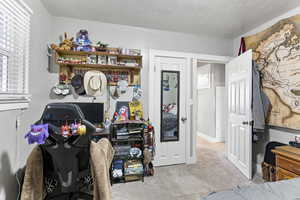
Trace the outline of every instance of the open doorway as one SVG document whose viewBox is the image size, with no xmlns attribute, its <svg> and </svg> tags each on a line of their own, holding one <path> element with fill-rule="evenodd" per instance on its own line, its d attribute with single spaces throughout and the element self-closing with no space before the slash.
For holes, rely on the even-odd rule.
<svg viewBox="0 0 300 200">
<path fill-rule="evenodd" d="M 251 72 L 252 60 L 252 51 L 247 52 L 236 58 L 225 57 L 177 52 L 154 50 L 150 50 L 149 87 L 149 116 L 153 121 L 156 131 L 160 133 L 161 105 L 160 99 L 161 93 L 160 77 L 161 67 L 170 66 L 173 71 L 175 66 L 183 66 L 185 78 L 180 78 L 181 86 L 185 86 L 181 91 L 185 91 L 186 95 L 180 94 L 179 96 L 185 101 L 185 105 L 179 107 L 186 109 L 185 112 L 180 113 L 180 124 L 183 125 L 184 137 L 178 137 L 185 140 L 183 144 L 185 146 L 184 150 L 184 154 L 178 154 L 176 151 L 182 150 L 183 148 L 164 148 L 160 143 L 160 134 L 157 134 L 157 153 L 154 163 L 155 166 L 160 166 L 167 165 L 163 162 L 159 162 L 161 158 L 167 161 L 171 160 L 164 156 L 164 152 L 172 153 L 174 158 L 183 158 L 181 163 L 205 165 L 205 168 L 215 171 L 219 169 L 225 169 L 232 170 L 232 175 L 243 174 L 245 178 L 252 179 L 252 142 L 250 120 L 251 122 L 251 100 L 252 96 L 251 92 L 252 70 Z M 210 64 L 218 64 L 222 63 L 224 71 L 222 76 L 225 83 L 225 67 L 226 69 L 226 85 L 226 91 L 222 103 L 225 113 L 223 123 L 226 124 L 222 126 L 221 130 L 224 135 L 225 145 L 221 151 L 220 155 L 214 154 L 215 161 L 210 154 L 206 154 L 201 147 L 205 146 L 197 143 L 197 128 L 198 114 L 197 109 L 198 105 L 197 84 L 198 80 L 197 73 L 197 65 Z M 215 107 L 212 113 L 216 114 L 219 109 Z M 213 121 L 209 121 L 210 126 L 216 126 Z M 214 80 L 214 77 L 210 76 L 210 80 Z M 186 84 L 181 84 L 183 80 Z M 214 148 L 206 148 L 211 150 L 208 153 Z"/>
<path fill-rule="evenodd" d="M 226 118 L 226 101 L 225 78 L 225 64 L 212 63 L 202 62 L 199 61 L 197 64 L 197 122 L 196 120 L 197 128 L 197 142 L 196 142 L 198 154 L 202 155 L 205 151 L 213 153 L 217 156 L 221 154 L 225 158 Z"/>
</svg>

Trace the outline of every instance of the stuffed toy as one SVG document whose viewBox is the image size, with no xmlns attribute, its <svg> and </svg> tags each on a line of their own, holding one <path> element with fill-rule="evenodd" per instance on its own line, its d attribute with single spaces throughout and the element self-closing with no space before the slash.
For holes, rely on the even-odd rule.
<svg viewBox="0 0 300 200">
<path fill-rule="evenodd" d="M 73 38 L 68 38 L 67 33 L 64 33 L 64 39 L 60 44 L 59 46 L 55 45 L 56 44 L 51 44 L 51 48 L 55 50 L 64 50 L 68 51 L 72 50 L 72 49 L 74 45 L 74 41 L 73 43 L 74 38 L 72 37 Z"/>
<path fill-rule="evenodd" d="M 48 126 L 48 124 L 42 124 L 38 125 L 31 125 L 31 129 L 25 136 L 28 140 L 28 144 L 32 144 L 35 143 L 40 144 L 44 144 L 46 139 L 49 137 Z"/>
<path fill-rule="evenodd" d="M 70 51 L 72 48 L 74 44 L 73 39 L 74 39 L 73 37 L 69 39 L 66 32 L 65 34 L 64 32 L 64 36 L 65 38 L 60 45 L 59 49 L 61 50 L 65 50 Z"/>
</svg>

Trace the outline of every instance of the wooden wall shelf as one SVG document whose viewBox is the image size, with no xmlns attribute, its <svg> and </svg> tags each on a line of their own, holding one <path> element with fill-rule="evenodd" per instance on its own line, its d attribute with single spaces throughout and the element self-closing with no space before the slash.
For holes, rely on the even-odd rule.
<svg viewBox="0 0 300 200">
<path fill-rule="evenodd" d="M 116 71 L 120 71 L 120 73 L 127 72 L 128 74 L 128 85 L 140 85 L 141 81 L 140 75 L 142 67 L 142 55 L 128 55 L 97 51 L 93 52 L 76 51 L 70 50 L 71 51 L 65 50 L 55 50 L 55 59 L 60 68 L 60 73 L 67 75 L 67 82 L 70 82 L 72 74 L 75 70 L 84 71 L 93 70 L 97 70 L 102 71 L 106 74 L 113 74 L 113 76 Z M 106 56 L 106 62 L 101 65 L 99 61 L 99 56 Z M 109 64 L 104 64 L 109 62 L 110 56 L 114 56 L 115 61 L 113 65 Z M 85 62 L 89 62 L 92 57 L 97 60 L 95 64 Z M 109 85 L 113 86 L 117 84 L 117 82 L 109 80 Z M 134 66 L 129 66 L 133 63 L 134 63 Z M 126 63 L 130 63 L 127 66 Z"/>
<path fill-rule="evenodd" d="M 111 56 L 117 56 L 118 58 L 129 59 L 142 59 L 142 56 L 134 55 L 117 54 L 113 54 L 113 53 L 97 51 L 93 52 L 76 51 L 57 50 L 56 49 L 57 54 L 61 56 L 70 55 L 86 56 L 90 55 L 94 55 Z"/>
<path fill-rule="evenodd" d="M 119 65 L 110 65 L 94 64 L 79 64 L 67 63 L 63 63 L 57 62 L 58 65 L 64 66 L 68 66 L 84 68 L 86 67 L 87 68 L 97 68 L 102 69 L 100 68 L 107 70 L 112 69 L 116 69 L 123 70 L 121 69 L 134 70 L 139 70 L 143 67 L 134 67 Z"/>
</svg>

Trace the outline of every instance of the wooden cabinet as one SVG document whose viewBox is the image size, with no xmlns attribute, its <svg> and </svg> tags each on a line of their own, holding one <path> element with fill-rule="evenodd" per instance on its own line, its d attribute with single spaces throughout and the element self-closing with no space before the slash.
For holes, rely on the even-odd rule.
<svg viewBox="0 0 300 200">
<path fill-rule="evenodd" d="M 300 149 L 294 147 L 288 146 L 281 146 L 272 151 L 275 153 L 276 157 L 276 179 L 277 181 L 291 179 L 296 178 L 300 178 Z"/>
<path fill-rule="evenodd" d="M 298 175 L 291 172 L 283 169 L 279 167 L 278 166 L 276 173 L 276 180 L 278 181 L 282 180 L 286 180 L 295 178 L 299 177 Z"/>
</svg>

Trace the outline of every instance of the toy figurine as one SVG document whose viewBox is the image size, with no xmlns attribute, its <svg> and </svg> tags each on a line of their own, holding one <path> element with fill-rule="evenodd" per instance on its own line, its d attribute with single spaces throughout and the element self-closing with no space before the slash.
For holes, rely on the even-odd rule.
<svg viewBox="0 0 300 200">
<path fill-rule="evenodd" d="M 105 116 L 104 120 L 103 125 L 105 129 L 109 129 L 110 125 L 111 125 L 111 121 L 109 119 L 109 114 L 106 110 L 105 115 Z"/>
<path fill-rule="evenodd" d="M 31 129 L 25 136 L 28 140 L 28 144 L 32 144 L 35 143 L 40 144 L 44 144 L 46 139 L 47 139 L 49 135 L 48 128 L 48 124 L 41 124 L 39 125 L 31 125 Z"/>
<path fill-rule="evenodd" d="M 86 126 L 83 124 L 79 123 L 78 125 L 77 134 L 82 136 L 83 135 L 87 134 L 86 133 Z"/>
<path fill-rule="evenodd" d="M 67 137 L 71 136 L 70 130 L 71 130 L 70 126 L 66 124 L 67 125 L 63 125 L 61 128 L 61 133 L 63 137 Z"/>
<path fill-rule="evenodd" d="M 86 30 L 80 30 L 78 34 L 77 33 L 76 43 L 77 47 L 76 48 L 77 51 L 83 51 L 88 52 L 92 51 L 92 47 L 91 46 L 92 42 L 89 40 L 88 35 L 88 31 Z"/>
<path fill-rule="evenodd" d="M 103 125 L 105 129 L 109 129 L 110 125 L 111 125 L 111 121 L 107 118 L 106 118 L 103 123 Z"/>
<path fill-rule="evenodd" d="M 76 122 L 71 124 L 71 129 L 72 135 L 77 135 L 78 133 L 78 125 Z"/>
<path fill-rule="evenodd" d="M 114 122 L 115 121 L 119 119 L 119 115 L 118 112 L 115 112 L 113 118 Z"/>
<path fill-rule="evenodd" d="M 108 44 L 102 43 L 100 40 L 98 43 L 97 41 L 96 51 L 106 52 L 107 50 Z"/>
</svg>

